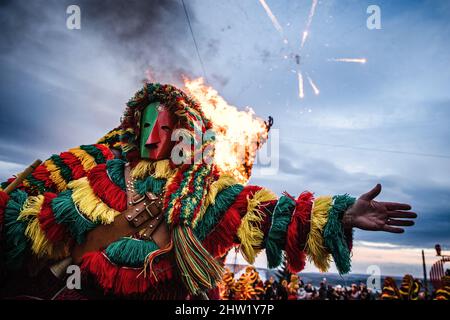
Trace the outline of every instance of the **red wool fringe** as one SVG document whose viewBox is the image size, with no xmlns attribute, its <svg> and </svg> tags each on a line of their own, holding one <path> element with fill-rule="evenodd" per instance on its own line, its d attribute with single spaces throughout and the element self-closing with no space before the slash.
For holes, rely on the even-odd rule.
<svg viewBox="0 0 450 320">
<path fill-rule="evenodd" d="M 51 203 L 52 200 L 58 196 L 54 193 L 46 192 L 44 195 L 44 201 L 40 212 L 39 213 L 38 218 L 41 229 L 43 230 L 47 237 L 52 243 L 56 243 L 65 240 L 69 234 L 67 228 L 62 224 L 58 224 L 56 221 L 52 210 Z"/>
<path fill-rule="evenodd" d="M 177 290 L 173 283 L 174 278 L 173 268 L 167 257 L 154 264 L 155 271 L 158 275 L 158 283 L 151 277 L 144 277 L 141 269 L 121 267 L 111 263 L 103 252 L 98 251 L 88 253 L 84 255 L 82 260 L 81 269 L 94 277 L 99 285 L 103 288 L 105 293 L 112 293 L 125 296 L 137 294 L 141 295 L 146 293 L 155 297 L 159 296 L 159 289 L 163 286 L 168 294 Z"/>
<path fill-rule="evenodd" d="M 309 232 L 309 221 L 313 203 L 313 194 L 309 192 L 303 192 L 298 198 L 296 202 L 296 207 L 287 231 L 285 250 L 286 252 L 288 270 L 293 273 L 298 273 L 304 269 L 306 260 L 306 254 L 303 250 L 306 241 L 306 237 Z"/>
<path fill-rule="evenodd" d="M 60 154 L 60 157 L 65 164 L 71 169 L 72 173 L 73 180 L 76 180 L 81 178 L 85 176 L 86 174 L 82 165 L 80 161 L 76 156 L 69 152 L 64 152 Z"/>
<path fill-rule="evenodd" d="M 52 188 L 53 186 L 53 182 L 50 178 L 50 174 L 47 169 L 45 165 L 40 165 L 33 171 L 32 176 L 36 179 L 42 181 L 43 181 L 46 188 Z"/>
<path fill-rule="evenodd" d="M 126 193 L 118 186 L 111 181 L 108 176 L 106 164 L 100 164 L 91 169 L 91 170 L 88 174 L 88 179 L 91 186 L 95 194 L 104 202 L 110 207 L 120 212 L 125 211 L 127 207 L 126 197 Z"/>
<path fill-rule="evenodd" d="M 270 200 L 272 201 L 262 202 L 258 207 L 258 209 L 266 213 L 264 217 L 264 219 L 261 223 L 261 230 L 262 230 L 265 237 L 267 237 L 269 231 L 271 226 L 272 220 L 272 215 L 266 212 L 270 211 L 268 212 L 273 212 L 278 200 Z"/>
<path fill-rule="evenodd" d="M 109 260 L 104 256 L 102 252 L 96 251 L 98 252 L 90 252 L 84 255 L 82 259 L 81 269 L 89 274 L 94 276 L 98 284 L 103 288 L 105 292 L 109 292 L 112 290 L 117 272 L 118 272 L 118 267 L 109 262 Z"/>
<path fill-rule="evenodd" d="M 117 272 L 115 276 L 114 289 L 113 287 L 114 294 L 119 295 L 142 294 L 146 292 L 150 287 L 150 281 L 144 278 L 144 275 L 142 274 L 140 269 L 132 269 L 120 267 L 115 267 L 117 268 Z"/>
<path fill-rule="evenodd" d="M 247 213 L 248 199 L 257 191 L 263 189 L 258 186 L 246 186 L 243 190 L 237 197 L 235 201 L 225 213 L 220 221 L 203 241 L 203 247 L 215 257 L 220 257 L 229 251 L 235 244 L 234 240 L 241 222 L 241 218 Z"/>
<path fill-rule="evenodd" d="M 207 236 L 202 243 L 204 248 L 209 252 L 212 256 L 217 257 L 221 256 L 228 252 L 234 245 L 234 239 L 241 222 L 240 212 L 236 208 L 232 206 L 226 211 L 221 220 Z"/>
<path fill-rule="evenodd" d="M 141 160 L 140 154 L 138 149 L 132 149 L 126 154 L 126 158 L 130 164 L 132 168 L 136 166 L 142 159 Z"/>
<path fill-rule="evenodd" d="M 243 217 L 247 212 L 248 202 L 249 198 L 253 196 L 256 192 L 262 189 L 262 187 L 256 186 L 246 186 L 238 196 L 232 206 L 239 210 L 241 217 Z"/>
<path fill-rule="evenodd" d="M 0 229 L 1 231 L 3 227 L 4 217 L 4 211 L 6 207 L 9 200 L 9 195 L 6 193 L 2 191 L 0 191 Z"/>
<path fill-rule="evenodd" d="M 95 144 L 94 146 L 98 149 L 100 150 L 104 157 L 106 161 L 110 160 L 115 158 L 114 154 L 112 152 L 106 145 L 102 144 Z"/>
</svg>

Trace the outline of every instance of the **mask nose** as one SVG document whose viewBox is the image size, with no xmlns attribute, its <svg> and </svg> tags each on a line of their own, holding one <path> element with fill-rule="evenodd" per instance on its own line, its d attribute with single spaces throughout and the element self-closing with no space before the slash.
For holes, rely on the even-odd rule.
<svg viewBox="0 0 450 320">
<path fill-rule="evenodd" d="M 146 142 L 146 147 L 151 148 L 156 148 L 157 146 L 161 141 L 158 130 L 156 130 L 158 123 L 156 122 L 154 127 Z"/>
</svg>

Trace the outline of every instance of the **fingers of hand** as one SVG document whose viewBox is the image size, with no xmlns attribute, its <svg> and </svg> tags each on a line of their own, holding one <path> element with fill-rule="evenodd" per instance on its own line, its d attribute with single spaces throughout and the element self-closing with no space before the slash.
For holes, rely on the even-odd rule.
<svg viewBox="0 0 450 320">
<path fill-rule="evenodd" d="M 414 225 L 414 221 L 408 220 L 389 219 L 388 219 L 386 223 L 387 225 L 394 226 L 410 226 Z"/>
<path fill-rule="evenodd" d="M 384 205 L 387 209 L 392 211 L 395 210 L 410 210 L 411 208 L 410 204 L 392 202 L 380 202 L 380 204 Z"/>
<path fill-rule="evenodd" d="M 361 199 L 369 201 L 374 199 L 374 198 L 380 194 L 381 190 L 382 189 L 381 184 L 377 184 L 373 189 L 366 193 L 360 196 Z"/>
<path fill-rule="evenodd" d="M 394 233 L 403 233 L 404 231 L 404 229 L 391 226 L 386 224 L 386 226 L 385 224 L 382 230 L 387 232 Z"/>
<path fill-rule="evenodd" d="M 413 219 L 417 217 L 417 215 L 415 212 L 403 211 L 394 210 L 392 211 L 388 211 L 387 213 L 390 218 L 404 218 Z"/>
</svg>

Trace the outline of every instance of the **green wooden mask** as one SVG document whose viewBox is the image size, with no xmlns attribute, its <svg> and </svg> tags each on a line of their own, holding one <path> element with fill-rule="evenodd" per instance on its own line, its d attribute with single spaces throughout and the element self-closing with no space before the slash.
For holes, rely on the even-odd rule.
<svg viewBox="0 0 450 320">
<path fill-rule="evenodd" d="M 158 114 L 158 110 L 159 102 L 155 102 L 148 105 L 143 111 L 141 116 L 140 139 L 140 152 L 141 158 L 149 158 L 148 148 L 146 148 L 146 143 L 151 133 L 156 121 Z"/>
</svg>

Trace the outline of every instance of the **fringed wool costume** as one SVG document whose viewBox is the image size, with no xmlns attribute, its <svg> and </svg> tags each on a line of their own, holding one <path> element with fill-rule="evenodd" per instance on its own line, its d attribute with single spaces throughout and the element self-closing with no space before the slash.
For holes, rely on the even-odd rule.
<svg viewBox="0 0 450 320">
<path fill-rule="evenodd" d="M 119 239 L 101 250 L 87 253 L 82 257 L 81 269 L 86 278 L 96 283 L 105 295 L 154 299 L 167 298 L 183 299 L 214 288 L 223 275 L 223 260 L 230 249 L 237 246 L 251 265 L 260 251 L 265 249 L 269 268 L 277 268 L 285 254 L 292 273 L 303 270 L 307 257 L 322 271 L 327 271 L 333 258 L 340 273 L 349 273 L 352 230 L 345 230 L 342 223 L 343 214 L 356 200 L 348 195 L 316 196 L 307 191 L 295 198 L 286 193 L 279 198 L 266 188 L 238 183 L 232 176 L 222 172 L 214 164 L 200 163 L 175 165 L 170 160 L 152 161 L 140 159 L 138 145 L 140 118 L 143 108 L 153 101 L 164 103 L 180 120 L 186 135 L 192 137 L 196 129 L 204 132 L 212 127 L 211 122 L 205 118 L 199 104 L 181 91 L 169 85 L 147 84 L 128 102 L 121 126 L 104 136 L 97 144 L 81 146 L 51 157 L 41 165 L 11 194 L 0 192 L 1 251 L 3 267 L 7 275 L 15 270 L 24 270 L 31 264 L 49 266 L 71 255 L 71 247 L 84 242 L 87 233 L 100 225 L 108 225 L 127 208 L 126 190 L 129 185 L 124 176 L 125 164 L 130 163 L 134 190 L 142 195 L 149 191 L 162 197 L 164 217 L 170 232 L 170 245 L 160 249 L 155 242 L 142 239 L 141 233 Z M 213 152 L 214 139 L 204 139 L 199 152 Z M 3 189 L 12 180 L 2 184 Z"/>
<path fill-rule="evenodd" d="M 412 275 L 406 274 L 403 278 L 399 289 L 396 284 L 394 279 L 390 277 L 386 277 L 384 283 L 382 292 L 381 297 L 382 300 L 418 300 L 420 291 L 422 286 L 421 282 L 417 279 L 414 279 Z"/>
<path fill-rule="evenodd" d="M 436 295 L 434 299 L 437 300 L 450 300 L 450 276 L 446 275 L 447 276 L 442 277 L 442 287 L 436 290 Z"/>
</svg>

